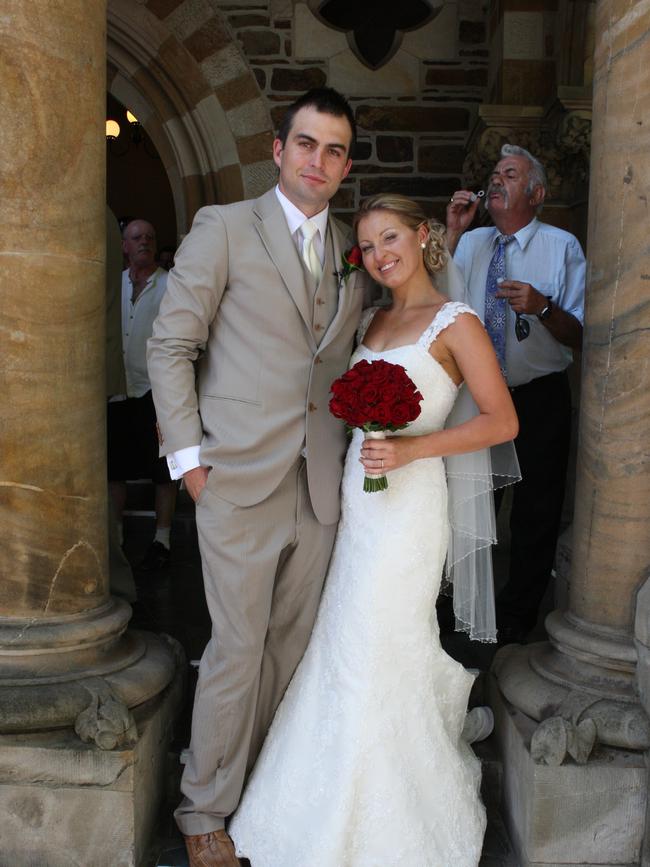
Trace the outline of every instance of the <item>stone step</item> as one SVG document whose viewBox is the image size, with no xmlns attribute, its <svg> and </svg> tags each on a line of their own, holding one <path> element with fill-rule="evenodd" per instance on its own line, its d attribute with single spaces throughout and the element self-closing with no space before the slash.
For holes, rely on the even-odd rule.
<svg viewBox="0 0 650 867">
<path fill-rule="evenodd" d="M 515 857 L 510 848 L 505 831 L 499 818 L 490 819 L 486 834 L 483 855 L 478 867 L 519 867 Z M 157 863 L 156 867 L 189 867 L 189 862 L 184 845 L 176 845 L 165 850 Z"/>
<path fill-rule="evenodd" d="M 481 861 L 478 867 L 519 867 L 510 843 L 506 829 L 499 812 L 502 780 L 502 768 L 495 751 L 494 738 L 490 737 L 486 741 L 474 745 L 474 749 L 482 764 L 482 797 L 487 809 L 488 821 Z M 162 851 L 160 858 L 156 863 L 156 867 L 188 867 L 188 859 L 179 835 L 178 839 L 170 840 Z M 402 865 L 387 865 L 385 867 L 402 867 Z"/>
<path fill-rule="evenodd" d="M 184 844 L 167 850 L 162 854 L 161 858 L 157 863 L 156 867 L 188 867 L 189 863 Z"/>
</svg>

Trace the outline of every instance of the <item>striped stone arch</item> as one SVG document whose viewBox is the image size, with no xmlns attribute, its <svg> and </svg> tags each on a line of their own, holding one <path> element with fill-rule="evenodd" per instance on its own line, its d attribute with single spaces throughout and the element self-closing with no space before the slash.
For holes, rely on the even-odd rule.
<svg viewBox="0 0 650 867">
<path fill-rule="evenodd" d="M 255 196 L 268 189 L 276 175 L 275 165 L 270 157 L 274 133 L 269 110 L 250 68 L 232 36 L 228 24 L 210 0 L 107 0 L 107 90 L 136 115 L 158 150 L 167 173 L 173 194 L 179 235 L 186 233 L 197 209 L 205 204 L 224 203 Z"/>
</svg>

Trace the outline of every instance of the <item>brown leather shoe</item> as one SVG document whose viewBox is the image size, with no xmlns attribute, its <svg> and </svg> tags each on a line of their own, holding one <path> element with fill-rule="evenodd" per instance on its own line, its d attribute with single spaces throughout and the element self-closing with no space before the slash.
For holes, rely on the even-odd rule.
<svg viewBox="0 0 650 867">
<path fill-rule="evenodd" d="M 189 858 L 189 867 L 240 867 L 240 862 L 236 855 L 233 842 L 224 829 L 201 835 L 183 836 Z"/>
</svg>

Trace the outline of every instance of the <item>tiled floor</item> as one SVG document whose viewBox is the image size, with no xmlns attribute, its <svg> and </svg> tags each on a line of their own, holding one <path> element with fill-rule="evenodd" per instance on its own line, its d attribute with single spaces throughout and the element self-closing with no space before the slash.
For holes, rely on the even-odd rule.
<svg viewBox="0 0 650 867">
<path fill-rule="evenodd" d="M 158 574 L 134 572 L 139 598 L 134 607 L 132 626 L 173 635 L 184 647 L 188 660 L 199 658 L 210 634 L 210 621 L 205 603 L 193 515 L 193 507 L 187 495 L 180 494 L 172 535 L 172 555 L 169 565 Z M 484 766 L 484 799 L 488 807 L 488 824 L 481 867 L 517 867 L 511 852 L 507 835 L 497 811 L 499 769 L 489 739 L 476 747 Z M 178 797 L 179 765 L 174 760 L 170 770 L 170 797 L 161 816 L 158 837 L 152 854 L 151 867 L 187 867 L 187 858 L 171 814 Z M 132 515 L 125 518 L 125 550 L 131 562 L 135 565 L 144 553 L 153 533 L 153 519 L 148 512 L 147 489 L 135 487 L 128 496 Z M 487 670 L 495 652 L 495 647 L 473 643 L 458 635 L 449 635 L 443 642 L 448 653 L 468 667 Z M 172 751 L 176 756 L 188 742 L 191 711 L 191 695 L 179 721 Z M 496 551 L 496 569 L 500 572 L 504 559 L 505 551 Z M 194 673 L 190 669 L 190 684 L 194 679 Z"/>
</svg>

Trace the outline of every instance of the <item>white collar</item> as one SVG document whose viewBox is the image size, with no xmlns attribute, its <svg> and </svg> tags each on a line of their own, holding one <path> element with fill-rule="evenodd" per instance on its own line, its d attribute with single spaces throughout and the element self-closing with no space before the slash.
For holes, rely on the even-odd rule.
<svg viewBox="0 0 650 867">
<path fill-rule="evenodd" d="M 159 273 L 162 269 L 158 265 L 155 270 L 150 274 L 145 283 L 143 290 L 149 288 L 151 285 L 156 283 L 158 278 Z M 129 281 L 133 286 L 133 282 L 131 278 L 131 271 L 130 266 L 125 269 L 124 274 L 125 272 Z"/>
<path fill-rule="evenodd" d="M 513 234 L 521 250 L 524 250 L 531 239 L 535 234 L 539 226 L 539 220 L 535 217 L 526 225 Z M 494 228 L 495 233 L 492 240 L 493 246 L 496 246 L 497 241 L 504 233 L 500 232 L 496 226 Z"/>
<path fill-rule="evenodd" d="M 276 184 L 275 192 L 285 215 L 291 235 L 295 235 L 307 218 L 282 192 Z M 320 238 L 324 242 L 326 236 L 329 208 L 327 205 L 322 211 L 310 218 L 316 225 L 320 233 Z"/>
<path fill-rule="evenodd" d="M 535 216 L 528 225 L 523 227 L 515 233 L 515 236 L 521 249 L 525 250 L 529 242 L 535 234 L 539 226 L 539 221 Z"/>
</svg>

